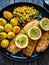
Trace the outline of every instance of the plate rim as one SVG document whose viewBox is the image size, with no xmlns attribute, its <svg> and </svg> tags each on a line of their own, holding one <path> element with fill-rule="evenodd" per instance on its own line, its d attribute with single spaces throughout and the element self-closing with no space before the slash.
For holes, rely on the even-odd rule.
<svg viewBox="0 0 49 65">
<path fill-rule="evenodd" d="M 1 54 L 7 58 L 8 58 L 14 61 L 21 62 L 27 62 L 39 59 L 40 58 L 44 55 L 46 54 L 46 53 L 49 49 L 45 51 L 42 55 L 38 56 L 38 58 L 36 57 L 32 59 L 32 58 L 27 60 L 26 58 L 26 60 L 20 59 L 16 59 L 12 57 L 9 57 L 9 56 L 5 54 L 0 51 Z M 20 4 L 21 3 L 25 3 L 23 4 L 27 3 L 25 4 L 31 4 L 39 7 L 45 10 L 48 14 L 49 16 L 49 11 L 45 8 L 39 5 L 29 2 L 16 2 L 18 3 L 14 3 L 6 6 L 0 10 L 0 12 L 4 10 L 6 7 L 10 7 L 12 5 Z"/>
</svg>

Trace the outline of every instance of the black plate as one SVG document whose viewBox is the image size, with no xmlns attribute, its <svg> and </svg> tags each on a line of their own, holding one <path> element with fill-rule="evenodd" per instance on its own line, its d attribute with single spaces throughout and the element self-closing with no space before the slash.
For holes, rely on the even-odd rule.
<svg viewBox="0 0 49 65">
<path fill-rule="evenodd" d="M 2 15 L 3 13 L 3 11 L 8 10 L 12 12 L 13 11 L 15 7 L 24 6 L 22 5 L 30 6 L 34 6 L 40 13 L 37 19 L 39 20 L 44 17 L 49 17 L 49 13 L 46 9 L 42 7 L 31 3 L 27 3 L 23 2 L 24 3 L 20 2 L 22 3 L 16 3 L 8 6 L 4 8 L 0 11 L 0 17 L 4 16 Z M 12 60 L 19 61 L 30 61 L 40 58 L 44 53 L 48 51 L 48 49 L 43 53 L 38 53 L 34 52 L 34 54 L 29 58 L 25 56 L 20 52 L 15 55 L 13 55 L 5 50 L 1 48 L 0 49 L 0 53 L 2 54 L 8 58 Z"/>
</svg>

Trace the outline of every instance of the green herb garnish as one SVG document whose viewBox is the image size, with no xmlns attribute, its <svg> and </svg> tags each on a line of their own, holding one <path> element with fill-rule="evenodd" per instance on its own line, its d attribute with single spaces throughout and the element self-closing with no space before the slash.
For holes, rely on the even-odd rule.
<svg viewBox="0 0 49 65">
<path fill-rule="evenodd" d="M 34 44 L 34 43 L 32 43 L 31 45 L 33 48 Z"/>
<path fill-rule="evenodd" d="M 48 35 L 47 40 L 49 40 L 49 36 Z"/>
<path fill-rule="evenodd" d="M 16 40 L 16 36 L 13 40 L 15 41 Z"/>
<path fill-rule="evenodd" d="M 10 20 L 10 18 L 7 18 L 7 20 Z"/>
<path fill-rule="evenodd" d="M 10 24 L 14 24 L 11 20 Z"/>
<path fill-rule="evenodd" d="M 26 33 L 23 28 L 22 33 L 22 34 L 26 34 Z"/>
<path fill-rule="evenodd" d="M 17 40 L 18 44 L 22 45 L 22 47 L 25 42 L 26 42 L 26 38 L 24 37 L 22 37 Z"/>
<path fill-rule="evenodd" d="M 28 55 L 30 53 L 30 49 L 27 49 L 26 53 L 27 51 Z"/>
<path fill-rule="evenodd" d="M 0 42 L 3 38 L 2 35 L 0 35 Z"/>
<path fill-rule="evenodd" d="M 23 54 L 21 54 L 21 57 L 23 57 Z"/>
<path fill-rule="evenodd" d="M 42 19 L 42 14 L 39 14 L 39 18 Z"/>
</svg>

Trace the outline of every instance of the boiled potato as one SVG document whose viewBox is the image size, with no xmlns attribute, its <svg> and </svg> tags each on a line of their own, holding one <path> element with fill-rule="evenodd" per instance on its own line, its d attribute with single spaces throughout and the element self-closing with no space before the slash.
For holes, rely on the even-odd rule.
<svg viewBox="0 0 49 65">
<path fill-rule="evenodd" d="M 4 11 L 3 14 L 4 17 L 9 20 L 10 19 L 13 17 L 11 12 L 7 11 Z"/>
<path fill-rule="evenodd" d="M 13 26 L 18 25 L 18 20 L 16 18 L 12 18 L 10 22 Z"/>
<path fill-rule="evenodd" d="M 1 32 L 0 35 L 0 42 L 3 38 L 4 40 L 7 36 L 7 35 L 5 32 Z"/>
<path fill-rule="evenodd" d="M 14 26 L 13 29 L 14 34 L 15 33 L 19 33 L 20 31 L 20 27 L 18 26 Z"/>
<path fill-rule="evenodd" d="M 0 19 L 0 25 L 5 25 L 7 21 L 5 19 L 1 18 Z"/>
<path fill-rule="evenodd" d="M 13 32 L 9 32 L 7 35 L 8 39 L 13 39 L 15 37 L 15 33 Z"/>
<path fill-rule="evenodd" d="M 6 24 L 4 28 L 4 29 L 6 32 L 10 32 L 12 29 L 12 25 L 10 24 Z"/>
<path fill-rule="evenodd" d="M 2 26 L 0 26 L 0 32 L 3 32 L 4 31 L 4 27 Z"/>
<path fill-rule="evenodd" d="M 9 42 L 6 38 L 5 40 L 2 40 L 1 43 L 1 47 L 3 48 L 7 48 L 9 46 Z"/>
</svg>

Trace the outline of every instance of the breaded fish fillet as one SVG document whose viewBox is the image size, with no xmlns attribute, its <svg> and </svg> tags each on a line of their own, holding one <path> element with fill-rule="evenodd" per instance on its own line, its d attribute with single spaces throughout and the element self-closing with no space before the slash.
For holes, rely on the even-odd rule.
<svg viewBox="0 0 49 65">
<path fill-rule="evenodd" d="M 30 57 L 33 53 L 35 49 L 37 41 L 34 40 L 34 41 L 29 38 L 29 43 L 27 47 L 22 50 L 22 53 L 27 56 Z M 27 29 L 25 29 L 26 33 L 27 31 L 30 27 L 34 26 L 38 26 L 39 20 L 38 22 L 37 20 L 33 22 L 33 25 L 31 22 L 31 26 L 29 23 L 26 27 L 23 27 Z M 28 27 L 29 25 L 29 28 Z"/>
<path fill-rule="evenodd" d="M 22 49 L 18 48 L 15 44 L 15 42 L 16 41 L 12 40 L 11 39 L 9 47 L 5 50 L 7 50 L 13 54 L 15 54 L 21 50 Z"/>
<path fill-rule="evenodd" d="M 29 45 L 27 47 L 22 50 L 22 53 L 27 56 L 30 57 L 33 53 L 35 49 L 37 41 L 32 41 L 34 40 L 29 39 Z"/>
<path fill-rule="evenodd" d="M 43 32 L 43 34 L 37 45 L 36 50 L 36 52 L 43 52 L 48 48 L 49 44 L 49 31 L 45 32 Z"/>
<path fill-rule="evenodd" d="M 23 53 L 25 49 L 27 50 L 29 47 L 30 51 L 30 54 L 28 54 L 25 52 L 24 54 L 28 56 L 31 56 L 34 51 L 36 45 L 36 41 L 31 41 L 33 40 L 29 39 L 29 44 L 27 48 L 26 47 L 23 51 Z M 20 30 L 22 31 L 15 36 L 17 36 L 23 33 L 21 32 L 24 31 L 25 31 L 26 35 L 28 30 L 28 29 L 33 26 L 37 26 L 38 22 L 39 21 L 35 20 L 31 22 L 26 25 L 25 26 L 23 29 L 24 30 Z M 18 48 L 15 44 L 14 42 L 14 44 L 9 46 L 7 49 L 7 50 L 13 54 L 15 54 L 23 49 Z M 31 44 L 35 46 L 32 47 Z M 13 43 L 12 41 L 11 45 Z M 31 50 L 32 49 L 32 52 Z"/>
</svg>

